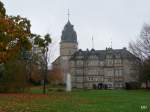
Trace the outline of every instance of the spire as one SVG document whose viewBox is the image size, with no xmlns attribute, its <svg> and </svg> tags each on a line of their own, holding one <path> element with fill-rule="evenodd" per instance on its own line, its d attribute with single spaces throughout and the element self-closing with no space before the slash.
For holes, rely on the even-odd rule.
<svg viewBox="0 0 150 112">
<path fill-rule="evenodd" d="M 70 10 L 68 8 L 68 14 L 67 12 L 68 20 L 69 22 L 70 16 Z"/>
<path fill-rule="evenodd" d="M 112 48 L 112 37 L 111 40 L 110 48 Z"/>
<path fill-rule="evenodd" d="M 92 35 L 92 49 L 94 49 L 94 40 Z"/>
<path fill-rule="evenodd" d="M 69 15 L 70 15 L 68 12 L 68 21 L 64 27 L 63 32 L 62 30 L 61 42 L 68 42 L 77 43 L 77 35 L 74 29 L 74 27 L 69 20 Z"/>
<path fill-rule="evenodd" d="M 68 17 L 68 21 L 64 27 L 63 32 L 62 30 L 61 42 L 68 42 L 77 43 L 77 35 L 75 29 L 74 31 L 74 27 L 69 20 L 70 18 L 69 19 L 70 15 L 69 8 L 68 10 L 68 15 L 67 13 Z"/>
</svg>

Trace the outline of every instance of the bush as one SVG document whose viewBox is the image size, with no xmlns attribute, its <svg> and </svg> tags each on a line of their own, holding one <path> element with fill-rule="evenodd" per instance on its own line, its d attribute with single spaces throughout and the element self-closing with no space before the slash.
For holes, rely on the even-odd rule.
<svg viewBox="0 0 150 112">
<path fill-rule="evenodd" d="M 62 92 L 66 90 L 63 88 L 48 88 L 48 91 L 51 92 Z"/>
<path fill-rule="evenodd" d="M 25 90 L 27 87 L 26 72 L 25 65 L 22 61 L 14 60 L 12 61 L 10 61 L 6 63 L 3 65 L 4 69 L 0 78 L 0 92 L 21 92 L 25 91 Z"/>
<path fill-rule="evenodd" d="M 61 92 L 66 91 L 62 88 L 58 88 L 57 91 L 59 92 Z"/>
<path fill-rule="evenodd" d="M 48 91 L 51 92 L 61 92 L 65 91 L 65 87 L 61 84 L 62 85 L 57 85 L 53 84 L 48 86 Z"/>
<path fill-rule="evenodd" d="M 47 78 L 49 83 L 54 85 L 63 84 L 63 77 L 62 70 L 58 68 L 53 68 L 52 70 L 48 71 L 48 73 Z"/>
<path fill-rule="evenodd" d="M 127 90 L 138 89 L 140 88 L 140 83 L 136 82 L 126 82 L 125 85 L 125 87 Z"/>
<path fill-rule="evenodd" d="M 93 84 L 93 89 L 97 89 L 97 85 L 95 84 Z"/>
</svg>

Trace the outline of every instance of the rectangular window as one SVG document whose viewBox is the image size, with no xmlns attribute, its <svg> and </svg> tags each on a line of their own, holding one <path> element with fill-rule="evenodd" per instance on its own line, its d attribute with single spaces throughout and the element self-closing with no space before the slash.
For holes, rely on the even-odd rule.
<svg viewBox="0 0 150 112">
<path fill-rule="evenodd" d="M 114 71 L 111 69 L 106 69 L 105 71 L 105 75 L 108 76 L 113 76 L 114 75 Z"/>
<path fill-rule="evenodd" d="M 76 72 L 77 75 L 82 75 L 83 74 L 83 70 L 81 69 L 77 69 Z"/>
<path fill-rule="evenodd" d="M 91 69 L 87 71 L 88 73 L 88 75 L 98 75 L 98 70 L 96 69 Z"/>
<path fill-rule="evenodd" d="M 79 60 L 78 60 L 76 64 L 78 65 L 76 66 L 83 66 L 83 61 Z"/>
</svg>

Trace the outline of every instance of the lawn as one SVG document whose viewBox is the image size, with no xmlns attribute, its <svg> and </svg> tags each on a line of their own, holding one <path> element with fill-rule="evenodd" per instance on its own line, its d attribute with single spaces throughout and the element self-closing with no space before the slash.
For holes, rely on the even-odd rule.
<svg viewBox="0 0 150 112">
<path fill-rule="evenodd" d="M 124 90 L 90 90 L 86 91 L 80 90 L 76 90 L 70 93 L 62 92 L 51 92 L 46 95 L 44 95 L 40 94 L 40 91 L 36 90 L 32 90 L 33 93 L 19 94 L 0 94 L 0 112 L 150 112 L 150 91 L 142 90 L 132 90 L 128 91 Z"/>
</svg>

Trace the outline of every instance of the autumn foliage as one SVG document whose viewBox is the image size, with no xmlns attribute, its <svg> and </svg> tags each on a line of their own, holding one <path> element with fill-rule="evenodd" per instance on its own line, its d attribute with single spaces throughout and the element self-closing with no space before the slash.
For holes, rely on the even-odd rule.
<svg viewBox="0 0 150 112">
<path fill-rule="evenodd" d="M 31 47 L 31 42 L 30 44 L 29 39 L 32 35 L 30 31 L 30 26 L 31 28 L 30 21 L 25 18 L 23 18 L 19 16 L 9 16 L 5 14 L 5 8 L 4 8 L 2 3 L 0 1 L 0 63 L 2 63 L 7 61 L 18 54 L 21 50 L 26 49 L 30 49 Z"/>
<path fill-rule="evenodd" d="M 29 39 L 33 36 L 30 31 L 31 24 L 30 26 L 30 21 L 20 16 L 8 16 L 6 13 L 6 11 L 2 2 L 0 0 L 0 92 L 15 92 L 24 91 L 24 90 L 27 86 L 27 80 L 26 63 L 22 58 L 21 53 L 24 51 L 30 50 L 31 46 L 32 47 Z"/>
<path fill-rule="evenodd" d="M 63 76 L 62 72 L 60 68 L 55 68 L 51 70 L 48 72 L 48 80 L 50 83 L 51 84 L 58 84 L 63 83 Z"/>
<path fill-rule="evenodd" d="M 18 15 L 19 16 L 10 16 L 6 14 L 6 10 L 3 4 L 0 0 L 0 74 L 0 92 L 6 92 L 20 90 L 26 88 L 25 85 L 26 82 L 30 82 L 31 80 L 37 83 L 41 82 L 41 80 L 44 80 L 44 88 L 46 84 L 46 79 L 48 67 L 48 61 L 47 63 L 48 55 L 48 47 L 50 42 L 51 44 L 51 39 L 49 34 L 46 34 L 43 38 L 39 35 L 31 33 L 30 29 L 31 27 L 30 21 L 26 18 L 24 18 Z M 40 50 L 40 52 L 32 49 L 30 48 L 34 48 L 34 45 L 38 46 Z M 36 61 L 33 55 L 34 53 L 38 53 L 37 54 L 38 59 Z"/>
</svg>

